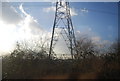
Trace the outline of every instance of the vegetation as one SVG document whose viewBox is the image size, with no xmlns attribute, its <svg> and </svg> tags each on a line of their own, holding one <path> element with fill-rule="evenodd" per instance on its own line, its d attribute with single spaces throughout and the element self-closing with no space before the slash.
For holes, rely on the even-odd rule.
<svg viewBox="0 0 120 81">
<path fill-rule="evenodd" d="M 69 75 L 68 79 L 69 78 L 71 78 L 78 79 L 78 78 L 83 76 L 88 77 L 87 79 L 89 79 L 88 74 L 89 75 L 91 75 L 90 77 L 94 76 L 94 78 L 99 79 L 118 79 L 120 76 L 119 72 L 120 72 L 120 50 L 120 42 L 118 42 L 118 41 L 114 43 L 109 47 L 109 51 L 104 54 L 99 55 L 99 51 L 97 51 L 95 46 L 92 42 L 91 40 L 86 39 L 82 39 L 77 41 L 77 47 L 79 55 L 75 57 L 79 57 L 79 59 L 49 59 L 47 53 L 46 48 L 43 46 L 39 48 L 39 51 L 31 50 L 32 49 L 27 49 L 25 45 L 18 43 L 16 44 L 16 48 L 10 55 L 4 56 L 2 60 L 3 66 L 2 78 L 5 79 L 40 79 L 43 77 L 51 75 Z M 52 56 L 53 58 L 55 57 L 53 56 Z"/>
</svg>

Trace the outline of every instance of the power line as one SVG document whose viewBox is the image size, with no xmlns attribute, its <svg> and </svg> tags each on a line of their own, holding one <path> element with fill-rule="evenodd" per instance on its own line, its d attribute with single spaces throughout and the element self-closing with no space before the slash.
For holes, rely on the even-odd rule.
<svg viewBox="0 0 120 81">
<path fill-rule="evenodd" d="M 118 14 L 113 12 L 109 12 L 101 10 L 89 9 L 91 11 L 96 12 L 100 13 L 98 12 L 103 13 L 113 15 L 118 15 Z"/>
<path fill-rule="evenodd" d="M 100 10 L 93 9 L 87 8 L 82 8 L 80 9 L 84 12 L 89 12 L 89 11 L 101 13 L 113 15 L 118 15 L 118 13 L 111 12 Z"/>
</svg>

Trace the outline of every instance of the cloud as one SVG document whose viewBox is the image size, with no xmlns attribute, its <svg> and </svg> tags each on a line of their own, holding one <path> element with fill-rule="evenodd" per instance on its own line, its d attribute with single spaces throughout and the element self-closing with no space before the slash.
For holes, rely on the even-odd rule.
<svg viewBox="0 0 120 81">
<path fill-rule="evenodd" d="M 102 43 L 106 45 L 106 44 L 109 45 L 113 43 L 108 40 L 104 40 Z"/>
<path fill-rule="evenodd" d="M 8 24 L 18 24 L 22 19 L 21 15 L 16 11 L 14 7 L 12 7 L 9 3 L 5 2 L 5 4 L 3 1 L 2 6 L 2 20 L 6 22 Z"/>
<path fill-rule="evenodd" d="M 38 38 L 43 37 L 48 35 L 48 37 L 50 37 L 49 35 L 51 34 L 48 34 L 49 32 L 44 31 L 36 19 L 33 18 L 35 17 L 33 17 L 26 12 L 23 7 L 23 5 L 22 3 L 19 7 L 19 11 L 20 13 L 17 12 L 15 7 L 12 6 L 8 3 L 3 3 L 2 6 L 2 20 L 0 17 L 0 26 L 1 24 L 0 29 L 0 54 L 1 52 L 4 53 L 11 51 L 14 47 L 14 43 L 15 45 L 16 41 L 27 40 L 27 41 L 32 39 L 36 40 Z M 22 17 L 20 16 L 23 15 Z"/>
<path fill-rule="evenodd" d="M 78 31 L 75 32 L 79 34 L 81 33 L 78 29 Z"/>
<path fill-rule="evenodd" d="M 47 8 L 43 8 L 43 11 L 48 13 L 51 12 L 55 11 L 57 9 L 53 6 Z"/>
<path fill-rule="evenodd" d="M 26 13 L 23 8 L 23 4 L 22 3 L 19 7 L 19 8 L 21 11 L 25 16 L 30 15 Z"/>
<path fill-rule="evenodd" d="M 70 8 L 71 17 L 72 16 L 77 16 L 78 14 L 74 8 Z"/>
<path fill-rule="evenodd" d="M 7 24 L 1 20 L 0 21 L 0 55 L 3 53 L 8 52 L 13 49 L 13 46 L 15 42 L 16 41 L 18 36 L 17 37 L 16 26 L 13 24 Z M 1 52 L 2 52 L 2 53 L 1 54 Z"/>
<path fill-rule="evenodd" d="M 43 11 L 48 13 L 51 12 L 55 12 L 56 8 L 55 6 L 50 6 L 52 7 L 43 8 Z M 74 8 L 70 8 L 70 12 L 71 16 L 77 16 L 78 14 Z M 65 8 L 61 8 L 60 10 L 61 12 L 65 12 L 66 9 Z"/>
<path fill-rule="evenodd" d="M 88 31 L 92 31 L 92 28 L 88 28 Z"/>
<path fill-rule="evenodd" d="M 100 42 L 101 38 L 102 37 L 96 36 L 95 37 L 91 37 L 91 40 L 94 42 Z"/>
<path fill-rule="evenodd" d="M 25 12 L 23 8 L 23 4 L 21 4 L 19 8 L 21 11 L 25 16 L 24 20 L 23 21 L 20 25 L 23 27 L 24 27 L 25 31 L 27 31 L 27 30 L 33 34 L 35 35 L 40 34 L 43 30 L 41 26 L 40 28 L 40 24 L 36 21 L 38 20 L 35 20 L 32 16 Z"/>
<path fill-rule="evenodd" d="M 89 11 L 89 10 L 85 8 L 81 8 L 79 11 L 79 15 L 81 16 L 85 16 Z"/>
<path fill-rule="evenodd" d="M 80 12 L 88 13 L 89 12 L 88 9 L 84 8 L 82 8 L 81 7 Z"/>
<path fill-rule="evenodd" d="M 84 26 L 80 26 L 85 28 L 83 29 L 85 30 L 79 30 L 81 31 L 77 30 L 75 33 L 77 40 L 78 40 L 83 37 L 85 37 L 91 40 L 93 44 L 94 43 L 96 45 L 96 49 L 102 50 L 103 48 L 106 49 L 112 44 L 112 42 L 108 40 L 102 39 L 103 38 L 94 31 L 92 29 L 90 26 L 85 26 L 87 27 Z"/>
<path fill-rule="evenodd" d="M 108 52 L 108 50 L 112 43 L 111 41 L 102 39 L 100 36 L 96 35 L 97 36 L 91 36 L 92 43 L 93 42 L 96 46 L 95 50 L 96 49 L 99 50 L 101 54 L 104 53 Z"/>
</svg>

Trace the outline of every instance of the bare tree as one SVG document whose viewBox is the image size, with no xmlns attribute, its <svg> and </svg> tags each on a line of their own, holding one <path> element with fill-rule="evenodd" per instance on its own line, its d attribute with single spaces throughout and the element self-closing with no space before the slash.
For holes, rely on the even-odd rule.
<svg viewBox="0 0 120 81">
<path fill-rule="evenodd" d="M 77 41 L 77 46 L 76 44 L 77 47 L 78 55 L 75 55 L 75 59 L 76 57 L 80 59 L 81 58 L 87 58 L 95 56 L 94 55 L 94 51 L 95 53 L 94 48 L 94 44 L 91 39 L 87 38 L 89 37 L 81 36 Z"/>
<path fill-rule="evenodd" d="M 27 59 L 33 59 L 37 58 L 42 59 L 43 58 L 47 58 L 48 54 L 48 52 L 47 54 L 48 50 L 49 44 L 48 45 L 49 41 L 48 43 L 49 39 L 45 38 L 44 39 L 41 37 L 37 38 L 39 39 L 32 39 L 28 41 L 27 40 L 16 42 L 16 44 L 15 48 L 11 54 L 13 57 L 18 57 L 19 55 L 20 58 Z"/>
</svg>

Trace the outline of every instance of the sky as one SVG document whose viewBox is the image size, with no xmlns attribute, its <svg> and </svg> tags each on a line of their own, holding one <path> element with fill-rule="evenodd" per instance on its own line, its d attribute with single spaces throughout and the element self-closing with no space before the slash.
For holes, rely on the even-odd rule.
<svg viewBox="0 0 120 81">
<path fill-rule="evenodd" d="M 0 16 L 0 51 L 1 53 L 8 52 L 13 49 L 14 49 L 15 42 L 19 40 L 27 40 L 36 39 L 40 37 L 40 36 L 44 38 L 47 37 L 47 39 L 50 39 L 52 30 L 55 13 L 55 3 L 47 2 L 3 2 L 2 5 L 2 16 Z M 118 7 L 117 2 L 70 2 L 70 8 L 71 12 L 72 20 L 74 27 L 76 37 L 78 37 L 81 35 L 87 35 L 94 41 L 92 42 L 102 43 L 106 43 L 108 44 L 112 42 L 117 39 L 118 35 Z"/>
</svg>

